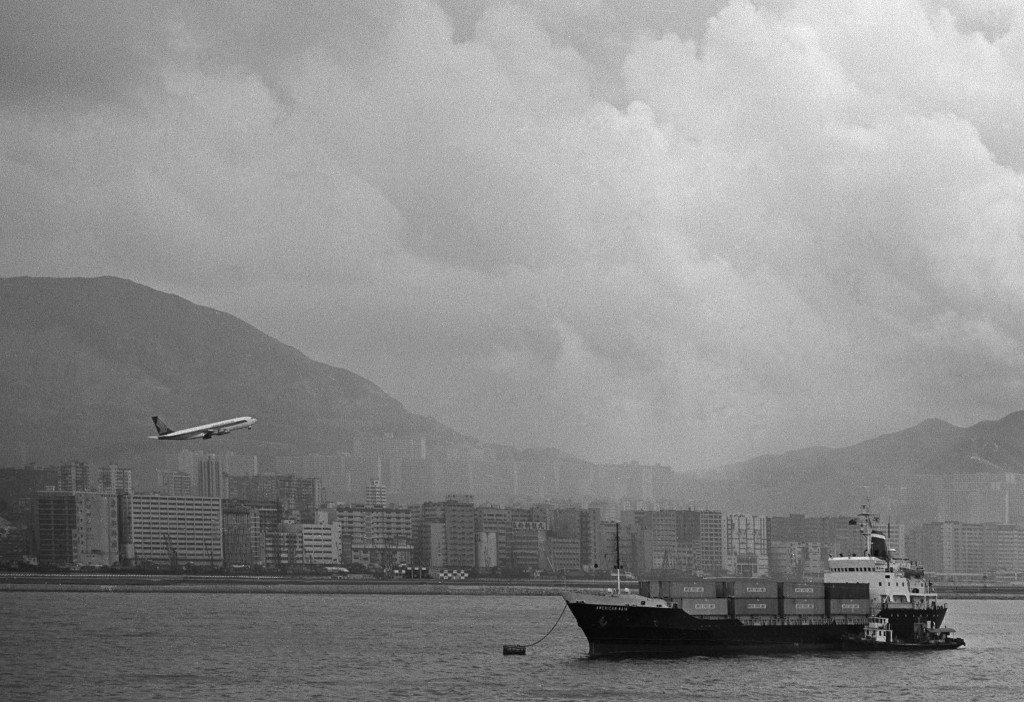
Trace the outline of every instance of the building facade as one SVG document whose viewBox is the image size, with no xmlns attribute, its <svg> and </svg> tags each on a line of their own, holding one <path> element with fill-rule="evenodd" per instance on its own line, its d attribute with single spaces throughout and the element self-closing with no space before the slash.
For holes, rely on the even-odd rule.
<svg viewBox="0 0 1024 702">
<path fill-rule="evenodd" d="M 125 494 L 120 496 L 119 523 L 120 556 L 123 563 L 138 564 L 149 563 L 167 567 L 194 566 L 217 568 L 223 566 L 223 523 L 222 500 L 216 497 L 176 496 L 153 494 Z"/>
<path fill-rule="evenodd" d="M 53 492 L 38 492 L 34 500 L 33 529 L 34 550 L 40 565 L 68 567 L 95 566 L 111 566 L 119 562 L 118 506 L 117 496 L 111 493 L 85 492 Z"/>
</svg>

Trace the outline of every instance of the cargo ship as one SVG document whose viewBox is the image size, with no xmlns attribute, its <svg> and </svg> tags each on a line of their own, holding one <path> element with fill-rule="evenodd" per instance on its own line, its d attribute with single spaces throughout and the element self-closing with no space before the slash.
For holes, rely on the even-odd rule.
<svg viewBox="0 0 1024 702">
<path fill-rule="evenodd" d="M 639 582 L 638 593 L 617 586 L 604 593 L 567 591 L 562 594 L 588 641 L 590 657 L 685 656 L 829 650 L 930 650 L 958 648 L 965 643 L 942 625 L 946 613 L 921 568 L 904 559 L 895 558 L 888 548 L 886 537 L 876 528 L 877 520 L 866 507 L 852 524 L 858 524 L 865 541 L 864 555 L 830 557 L 823 580 L 784 582 L 762 579 L 700 579 Z M 617 556 L 615 570 L 621 571 Z"/>
</svg>

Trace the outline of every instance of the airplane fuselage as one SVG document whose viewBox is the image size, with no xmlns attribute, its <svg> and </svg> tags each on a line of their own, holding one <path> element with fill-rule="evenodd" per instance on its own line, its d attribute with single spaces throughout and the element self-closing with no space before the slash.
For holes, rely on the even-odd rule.
<svg viewBox="0 0 1024 702">
<path fill-rule="evenodd" d="M 181 440 L 208 439 L 214 436 L 223 435 L 235 430 L 245 428 L 249 429 L 256 421 L 255 417 L 243 416 L 179 430 L 171 430 L 156 417 L 152 418 L 158 430 L 158 435 L 149 437 L 161 440 Z"/>
</svg>

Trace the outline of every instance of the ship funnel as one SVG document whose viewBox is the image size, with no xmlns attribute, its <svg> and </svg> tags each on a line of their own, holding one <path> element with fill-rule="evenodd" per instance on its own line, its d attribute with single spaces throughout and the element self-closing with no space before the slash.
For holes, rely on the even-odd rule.
<svg viewBox="0 0 1024 702">
<path fill-rule="evenodd" d="M 876 532 L 871 532 L 870 556 L 886 560 L 889 560 L 890 556 L 887 546 L 887 540 L 885 536 Z"/>
</svg>

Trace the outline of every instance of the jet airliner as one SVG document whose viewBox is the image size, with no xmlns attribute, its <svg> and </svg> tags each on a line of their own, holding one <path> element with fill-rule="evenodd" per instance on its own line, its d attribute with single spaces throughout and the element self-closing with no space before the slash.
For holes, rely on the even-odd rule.
<svg viewBox="0 0 1024 702">
<path fill-rule="evenodd" d="M 159 434 L 148 438 L 163 440 L 175 440 L 208 439 L 214 436 L 223 435 L 235 430 L 243 428 L 251 429 L 252 425 L 256 422 L 255 418 L 246 416 L 220 421 L 180 430 L 172 430 L 157 416 L 153 416 L 152 420 Z"/>
</svg>

